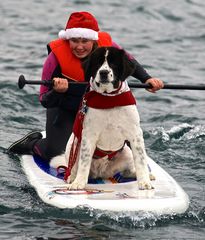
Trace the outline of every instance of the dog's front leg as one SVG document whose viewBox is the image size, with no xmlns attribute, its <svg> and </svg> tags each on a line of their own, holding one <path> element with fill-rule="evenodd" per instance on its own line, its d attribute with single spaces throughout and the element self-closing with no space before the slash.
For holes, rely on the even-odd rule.
<svg viewBox="0 0 205 240">
<path fill-rule="evenodd" d="M 151 184 L 149 176 L 149 172 L 147 162 L 147 155 L 145 149 L 143 135 L 141 128 L 136 126 L 136 132 L 135 137 L 133 134 L 133 136 L 130 140 L 131 150 L 132 148 L 134 162 L 136 171 L 136 175 L 139 189 L 143 190 L 146 189 L 151 189 L 153 188 Z"/>
<path fill-rule="evenodd" d="M 88 181 L 88 177 L 89 175 L 92 158 L 94 152 L 95 144 L 91 143 L 91 141 L 87 138 L 82 137 L 79 159 L 77 168 L 77 172 L 75 180 L 71 183 L 70 188 L 71 189 L 84 189 Z"/>
</svg>

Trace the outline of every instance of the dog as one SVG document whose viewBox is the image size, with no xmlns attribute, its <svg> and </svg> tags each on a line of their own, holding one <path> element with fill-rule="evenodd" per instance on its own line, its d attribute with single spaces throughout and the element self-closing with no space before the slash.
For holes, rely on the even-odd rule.
<svg viewBox="0 0 205 240">
<path fill-rule="evenodd" d="M 66 180 L 70 189 L 85 189 L 89 177 L 96 178 L 108 178 L 120 172 L 127 177 L 137 177 L 138 188 L 141 190 L 147 189 L 148 190 L 153 188 L 150 179 L 150 174 L 147 163 L 148 158 L 145 148 L 142 130 L 140 126 L 140 120 L 135 101 L 127 83 L 126 78 L 134 72 L 135 68 L 135 64 L 130 61 L 124 50 L 111 47 L 100 47 L 93 52 L 83 64 L 83 68 L 85 73 L 85 80 L 90 82 L 90 88 L 89 92 L 85 94 L 82 105 L 76 118 L 79 120 L 77 126 L 82 125 L 81 130 L 75 130 L 76 122 L 74 125 L 74 130 L 69 139 L 66 148 L 65 154 L 53 158 L 50 163 L 53 167 L 60 165 L 71 166 Z"/>
</svg>

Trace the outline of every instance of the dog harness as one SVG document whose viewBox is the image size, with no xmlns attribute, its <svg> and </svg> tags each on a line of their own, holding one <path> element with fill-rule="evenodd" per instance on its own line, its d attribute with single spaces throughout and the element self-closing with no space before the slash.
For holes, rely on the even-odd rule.
<svg viewBox="0 0 205 240">
<path fill-rule="evenodd" d="M 105 151 L 97 147 L 96 148 L 94 152 L 93 157 L 95 159 L 99 159 L 104 157 L 107 156 L 108 160 L 111 160 L 109 161 L 113 160 L 113 159 L 117 153 L 123 150 L 124 146 L 123 144 L 123 147 L 116 151 Z"/>
<path fill-rule="evenodd" d="M 76 116 L 76 117 L 73 128 L 73 132 L 75 137 L 71 147 L 69 159 L 68 163 L 68 167 L 66 169 L 64 178 L 66 181 L 69 176 L 70 176 L 71 170 L 74 165 L 78 155 L 78 153 L 80 146 L 82 134 L 83 124 L 84 118 L 88 108 L 90 107 L 98 109 L 107 109 L 115 107 L 131 105 L 135 105 L 136 104 L 136 100 L 129 88 L 127 82 L 123 82 L 118 91 L 118 94 L 116 91 L 113 93 L 106 94 L 104 95 L 93 90 L 90 91 L 85 94 L 80 108 Z M 120 149 L 116 151 L 105 151 L 98 148 L 97 147 L 93 155 L 93 158 L 98 159 L 107 156 L 110 161 L 118 152 L 122 150 L 124 146 L 125 145 Z"/>
</svg>

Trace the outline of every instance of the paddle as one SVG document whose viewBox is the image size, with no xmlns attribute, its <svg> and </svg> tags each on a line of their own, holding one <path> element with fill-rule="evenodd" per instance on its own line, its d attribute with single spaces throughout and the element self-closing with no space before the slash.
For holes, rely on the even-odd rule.
<svg viewBox="0 0 205 240">
<path fill-rule="evenodd" d="M 205 85 L 200 84 L 198 85 L 189 85 L 185 84 L 187 85 L 175 84 L 164 84 L 164 88 L 162 89 L 173 89 L 190 90 L 205 90 Z M 129 87 L 134 88 L 152 88 L 152 86 L 148 84 L 136 83 L 129 83 L 131 82 L 128 83 Z"/>
<path fill-rule="evenodd" d="M 36 80 L 26 80 L 24 76 L 25 75 L 20 75 L 18 81 L 18 87 L 21 89 L 23 89 L 26 84 L 37 85 L 42 85 L 50 87 L 54 86 L 53 85 L 53 81 L 51 80 L 40 80 L 42 81 Z M 162 89 L 173 89 L 190 90 L 205 90 L 205 85 L 200 84 L 198 85 L 190 85 L 172 84 L 164 84 L 164 88 Z M 138 83 L 132 83 L 130 82 L 128 83 L 129 87 L 134 88 L 152 88 L 152 86 L 148 84 Z M 69 82 L 69 84 L 87 84 L 87 82 Z"/>
<path fill-rule="evenodd" d="M 24 76 L 25 75 L 20 75 L 18 81 L 18 85 L 19 89 L 23 89 L 26 84 L 33 85 L 42 85 L 50 87 L 54 86 L 53 85 L 53 81 L 51 80 L 26 80 Z M 79 82 L 69 82 L 69 84 L 79 84 Z M 87 84 L 87 82 L 80 82 L 80 84 Z"/>
</svg>

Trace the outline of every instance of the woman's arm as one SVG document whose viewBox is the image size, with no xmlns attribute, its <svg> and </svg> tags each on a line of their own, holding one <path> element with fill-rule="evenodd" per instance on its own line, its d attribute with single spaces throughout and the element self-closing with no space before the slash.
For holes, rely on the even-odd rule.
<svg viewBox="0 0 205 240">
<path fill-rule="evenodd" d="M 126 53 L 127 55 L 131 62 L 132 61 L 135 65 L 136 67 L 134 73 L 133 72 L 132 76 L 138 79 L 143 83 L 147 83 L 151 85 L 153 87 L 147 90 L 153 93 L 160 89 L 164 87 L 164 85 L 163 81 L 157 78 L 154 78 L 150 76 L 137 60 L 131 55 L 127 52 Z M 117 48 L 122 49 L 121 47 L 114 42 L 113 41 L 113 46 Z"/>
<path fill-rule="evenodd" d="M 45 108 L 58 107 L 60 103 L 63 96 L 61 95 L 63 94 L 56 91 L 52 88 L 47 86 L 41 85 L 40 90 L 40 94 L 39 99 L 41 103 Z M 61 77 L 61 70 L 58 62 L 55 56 L 52 52 L 50 52 L 46 59 L 44 64 L 43 67 L 42 76 L 42 80 L 45 80 L 50 81 L 55 77 Z"/>
<path fill-rule="evenodd" d="M 77 83 L 72 85 L 68 83 L 68 89 L 65 91 L 59 91 L 59 86 L 56 86 L 58 81 L 64 78 L 61 73 L 61 70 L 58 62 L 54 54 L 51 52 L 48 56 L 44 64 L 42 74 L 42 79 L 44 80 L 48 80 L 48 81 L 55 78 L 55 82 L 54 86 L 55 87 L 51 88 L 41 85 L 40 90 L 40 101 L 42 105 L 46 108 L 58 107 L 63 109 L 66 110 L 72 110 L 77 111 L 83 95 L 85 91 L 87 86 L 84 84 L 77 84 Z"/>
</svg>

